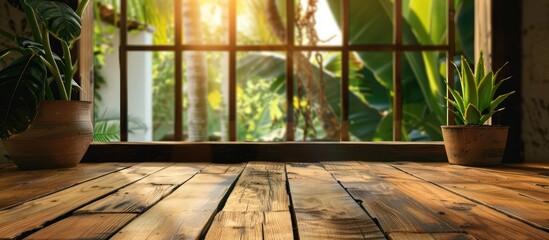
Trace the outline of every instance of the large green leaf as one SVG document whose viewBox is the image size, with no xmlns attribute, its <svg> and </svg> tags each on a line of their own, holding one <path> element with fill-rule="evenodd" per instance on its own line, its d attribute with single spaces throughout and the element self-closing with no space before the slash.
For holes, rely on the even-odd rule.
<svg viewBox="0 0 549 240">
<path fill-rule="evenodd" d="M 44 99 L 46 75 L 46 70 L 44 65 L 37 55 L 28 54 L 19 58 L 5 68 L 0 71 L 0 139 L 5 139 L 15 134 L 25 131 L 33 120 L 34 120 L 40 101 Z"/>
<path fill-rule="evenodd" d="M 81 33 L 82 26 L 80 17 L 77 14 L 71 7 L 64 3 L 52 1 L 36 0 L 25 0 L 27 4 L 31 7 L 40 20 L 44 23 L 48 31 L 57 38 L 62 40 L 68 43 L 72 43 L 74 40 L 78 39 Z"/>
<path fill-rule="evenodd" d="M 438 52 L 404 52 L 401 75 L 403 86 L 403 104 L 410 104 L 418 103 L 428 106 L 427 115 L 434 115 L 434 119 L 438 120 L 440 126 L 445 120 L 445 114 L 442 104 L 444 100 L 443 95 L 444 87 L 442 79 L 438 71 L 438 67 L 442 54 Z M 351 44 L 361 43 L 366 44 L 392 43 L 392 32 L 393 26 L 392 13 L 393 3 L 389 0 L 374 0 L 370 1 L 356 0 L 350 0 L 351 7 L 349 11 L 350 33 L 349 37 Z M 402 34 L 404 42 L 410 44 L 439 44 L 444 42 L 446 36 L 445 31 L 445 10 L 446 4 L 442 1 L 429 0 L 428 2 L 407 1 L 403 2 L 404 25 Z M 388 94 L 393 94 L 393 61 L 391 52 L 357 52 L 366 67 L 380 84 L 385 87 Z M 335 19 L 340 25 L 340 0 L 327 0 Z M 392 104 L 390 98 L 385 100 L 387 105 Z M 357 82 L 350 78 L 350 83 Z M 406 83 L 413 80 L 414 84 Z M 376 105 L 380 106 L 379 101 Z"/>
</svg>

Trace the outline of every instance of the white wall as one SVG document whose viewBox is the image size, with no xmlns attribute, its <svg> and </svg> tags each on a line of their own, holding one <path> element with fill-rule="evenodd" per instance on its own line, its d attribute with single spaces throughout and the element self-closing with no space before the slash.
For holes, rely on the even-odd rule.
<svg viewBox="0 0 549 240">
<path fill-rule="evenodd" d="M 145 130 L 140 130 L 129 134 L 128 141 L 152 141 L 152 52 L 129 52 L 128 57 L 128 111 L 130 119 L 134 119 L 144 124 L 148 128 Z M 120 83 L 119 56 L 117 47 L 115 48 L 113 52 L 105 54 L 105 64 L 99 72 L 106 80 L 106 85 L 102 86 L 99 92 L 102 97 L 101 103 L 96 103 L 100 109 L 100 113 L 106 111 L 111 115 L 119 116 L 120 110 Z M 145 31 L 133 32 L 128 35 L 128 44 L 147 45 L 152 44 L 152 33 Z M 112 46 L 119 45 L 119 37 L 116 33 L 112 40 Z"/>
</svg>

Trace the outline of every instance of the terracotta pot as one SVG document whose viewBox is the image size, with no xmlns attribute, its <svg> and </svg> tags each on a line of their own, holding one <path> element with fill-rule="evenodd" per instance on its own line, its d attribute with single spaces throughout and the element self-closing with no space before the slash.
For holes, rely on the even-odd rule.
<svg viewBox="0 0 549 240">
<path fill-rule="evenodd" d="M 506 146 L 508 131 L 508 127 L 504 126 L 491 126 L 487 125 L 477 126 L 464 126 L 452 125 L 450 126 L 442 126 L 442 132 L 447 156 L 449 163 L 462 165 L 477 166 L 496 165 L 501 163 Z"/>
<path fill-rule="evenodd" d="M 25 132 L 13 136 L 8 139 L 3 141 L 6 153 L 11 160 L 21 169 L 26 169 L 31 170 L 35 169 L 58 168 L 74 167 L 80 162 L 88 147 L 93 137 L 93 126 L 91 120 L 91 116 L 92 106 L 91 102 L 75 101 L 42 101 L 39 108 L 36 118 L 30 126 Z"/>
</svg>

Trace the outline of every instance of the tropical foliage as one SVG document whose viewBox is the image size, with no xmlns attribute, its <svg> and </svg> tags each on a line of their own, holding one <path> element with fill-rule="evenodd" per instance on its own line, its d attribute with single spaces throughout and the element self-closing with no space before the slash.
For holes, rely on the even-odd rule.
<svg viewBox="0 0 549 240">
<path fill-rule="evenodd" d="M 73 78 L 78 68 L 76 62 L 72 60 L 70 50 L 74 42 L 79 38 L 81 31 L 81 16 L 90 0 L 81 1 L 76 10 L 62 2 L 54 1 L 26 0 L 8 0 L 7 2 L 21 10 L 25 13 L 27 22 L 32 30 L 32 39 L 14 35 L 7 31 L 0 29 L 0 35 L 14 42 L 16 46 L 0 51 L 0 59 L 13 52 L 22 55 L 0 71 L 0 138 L 3 139 L 26 130 L 35 117 L 40 101 L 44 99 L 51 99 L 70 100 L 73 87 L 78 86 Z M 59 56 L 51 49 L 55 43 L 51 42 L 50 36 L 58 42 L 63 56 Z"/>
<path fill-rule="evenodd" d="M 352 52 L 349 73 L 350 106 L 349 127 L 352 141 L 379 141 L 392 140 L 393 131 L 402 131 L 405 141 L 441 140 L 440 126 L 445 124 L 445 99 L 446 57 L 444 52 L 431 51 L 415 52 L 404 52 L 402 62 L 403 129 L 392 129 L 393 107 L 393 75 L 392 52 L 377 51 L 373 52 Z M 285 52 L 252 51 L 237 53 L 237 139 L 243 141 L 281 141 L 285 139 L 287 107 L 293 107 L 296 113 L 294 126 L 296 139 L 313 140 L 323 140 L 326 135 L 324 116 L 313 110 L 305 114 L 307 108 L 313 108 L 319 103 L 309 99 L 315 94 L 304 86 L 302 98 L 298 98 L 299 81 L 295 82 L 294 102 L 286 103 L 286 56 Z M 237 44 L 247 45 L 266 44 L 281 44 L 280 33 L 274 25 L 286 27 L 286 0 L 259 0 L 255 1 L 237 1 Z M 419 1 L 403 0 L 403 44 L 417 44 L 430 45 L 443 44 L 447 41 L 446 26 L 446 1 L 432 0 Z M 393 36 L 393 18 L 392 14 L 393 0 L 377 0 L 371 1 L 351 0 L 349 19 L 351 44 L 391 44 Z M 153 131 L 155 140 L 166 139 L 166 135 L 173 134 L 174 104 L 174 65 L 174 55 L 161 52 L 154 54 L 153 77 Z M 219 69 L 227 69 L 227 56 L 218 52 L 204 52 L 206 56 L 206 70 L 208 78 L 207 132 L 210 139 L 224 139 L 227 131 L 226 108 L 227 93 L 223 90 L 227 85 L 228 73 Z M 320 52 L 323 62 L 319 63 L 314 57 L 308 59 L 308 65 L 315 79 L 322 78 L 323 89 L 322 94 L 337 120 L 328 124 L 339 124 L 340 103 L 341 55 L 336 52 Z M 219 7 L 227 1 L 219 0 L 202 0 L 200 6 L 202 17 L 202 37 L 205 43 L 227 44 L 227 8 Z M 173 37 L 170 33 L 173 28 L 173 19 L 167 14 L 152 14 L 145 11 L 151 8 L 152 0 L 130 0 L 129 7 L 133 18 L 151 25 L 157 29 L 154 40 L 155 44 L 173 44 Z M 472 58 L 473 0 L 456 0 L 456 52 Z M 317 16 L 317 18 L 332 18 L 340 26 L 340 0 L 319 0 L 332 16 Z M 159 0 L 159 5 L 166 12 L 174 12 L 172 8 Z M 183 107 L 188 108 L 188 94 L 184 94 Z M 185 63 L 182 70 L 185 78 L 189 70 Z M 310 117 L 310 127 L 303 124 Z M 184 129 L 190 127 L 184 122 Z M 314 129 L 314 136 L 308 128 Z"/>
</svg>

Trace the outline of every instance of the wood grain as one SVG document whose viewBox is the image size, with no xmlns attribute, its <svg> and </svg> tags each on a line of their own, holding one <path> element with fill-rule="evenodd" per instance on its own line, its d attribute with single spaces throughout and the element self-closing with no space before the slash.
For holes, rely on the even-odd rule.
<svg viewBox="0 0 549 240">
<path fill-rule="evenodd" d="M 15 238 L 23 233 L 40 227 L 45 223 L 68 213 L 83 205 L 108 194 L 116 190 L 170 165 L 166 163 L 143 163 L 126 169 L 112 173 L 102 177 L 85 182 L 75 186 L 16 206 L 12 208 L 0 211 L 0 238 Z"/>
<path fill-rule="evenodd" d="M 448 190 L 461 195 L 490 207 L 498 210 L 549 231 L 549 204 L 540 201 L 524 195 L 519 192 L 497 186 L 487 183 L 476 181 L 464 176 L 462 172 L 452 171 L 447 168 L 425 166 L 409 165 L 405 163 L 392 165 L 398 168 L 420 178 L 434 183 Z"/>
<path fill-rule="evenodd" d="M 238 176 L 237 174 L 204 174 L 200 173 L 194 177 L 133 221 L 117 233 L 112 239 L 146 239 L 150 238 L 161 239 L 196 239 L 203 235 L 204 231 L 218 209 L 219 205 Z"/>
<path fill-rule="evenodd" d="M 467 234 L 461 233 L 390 233 L 389 235 L 389 239 L 394 240 L 475 240 L 477 239 Z"/>
<path fill-rule="evenodd" d="M 83 164 L 77 167 L 73 168 L 50 170 L 42 170 L 37 173 L 34 171 L 23 171 L 18 175 L 13 175 L 0 180 L 0 205 L 0 209 L 6 208 L 16 204 L 22 203 L 74 185 L 98 177 L 126 168 L 129 164 L 119 164 L 106 163 L 102 164 Z"/>
<path fill-rule="evenodd" d="M 209 240 L 224 239 L 259 239 L 280 240 L 293 239 L 293 234 L 291 221 L 291 217 L 289 211 L 269 212 L 263 212 L 253 211 L 243 212 L 221 211 L 216 216 L 207 234 L 205 239 Z"/>
<path fill-rule="evenodd" d="M 208 164 L 204 163 L 178 163 L 150 175 L 129 186 L 125 187 L 110 195 L 84 207 L 76 211 L 78 213 L 140 213 L 156 203 L 165 196 L 173 191 L 173 189 L 182 184 L 192 177 Z"/>
<path fill-rule="evenodd" d="M 372 163 L 360 162 L 369 171 L 381 177 L 395 186 L 404 194 L 419 202 L 430 209 L 437 212 L 444 221 L 453 226 L 457 226 L 465 232 L 478 239 L 549 239 L 549 234 L 546 232 L 526 224 L 487 207 L 476 203 L 416 177 L 412 176 L 389 165 L 384 163 Z"/>
<path fill-rule="evenodd" d="M 201 170 L 201 173 L 206 174 L 239 174 L 243 169 L 246 165 L 246 163 L 214 163 L 216 164 L 212 164 Z"/>
<path fill-rule="evenodd" d="M 523 173 L 499 169 L 502 167 L 488 168 L 479 168 L 462 166 L 445 164 L 429 164 L 430 167 L 441 167 L 446 169 L 446 171 L 453 173 L 451 174 L 462 176 L 474 181 L 489 184 L 514 191 L 524 196 L 532 198 L 545 203 L 549 203 L 549 178 L 544 176 L 537 175 L 536 173 L 528 172 Z"/>
<path fill-rule="evenodd" d="M 88 239 L 93 239 L 95 240 L 106 239 L 116 232 L 135 217 L 137 214 L 127 214 L 96 214 L 76 215 L 60 221 L 25 238 L 26 239 L 37 239 L 45 240 L 47 239 L 56 240 L 75 239 L 73 240 Z"/>
<path fill-rule="evenodd" d="M 300 239 L 385 239 L 384 235 L 379 229 L 375 223 L 364 211 L 327 171 L 318 164 L 302 164 L 292 163 L 287 165 L 288 178 L 295 215 L 297 222 L 297 227 Z"/>
<path fill-rule="evenodd" d="M 445 232 L 460 232 L 459 227 L 451 226 L 442 219 L 439 214 L 418 202 L 412 198 L 404 194 L 394 185 L 388 182 L 364 168 L 357 162 L 347 162 L 323 162 L 322 164 L 333 176 L 338 181 L 344 186 L 354 199 L 359 200 L 371 217 L 378 220 L 383 230 L 388 233 L 397 232 L 422 232 L 426 233 Z"/>
<path fill-rule="evenodd" d="M 56 169 L 32 170 L 33 171 L 19 170 L 14 164 L 13 166 L 3 170 L 2 174 L 0 174 L 0 190 L 2 190 L 19 185 L 23 185 L 50 177 L 55 176 L 61 174 L 72 174 L 68 172 L 73 172 L 94 171 L 91 169 L 97 168 L 101 168 L 107 166 L 111 166 L 128 167 L 136 164 L 134 163 L 103 163 L 97 164 L 83 163 L 74 168 Z"/>
<path fill-rule="evenodd" d="M 293 238 L 293 234 L 291 218 L 289 210 L 289 198 L 286 188 L 286 183 L 285 164 L 281 163 L 265 162 L 250 162 L 245 168 L 231 193 L 228 198 L 223 210 L 217 214 L 206 236 L 206 239 L 289 239 Z"/>
<path fill-rule="evenodd" d="M 262 211 L 266 212 L 273 211 L 289 211 L 289 197 L 286 188 L 286 182 L 285 167 L 284 163 L 250 162 L 242 173 L 234 188 L 229 196 L 225 205 L 222 211 L 238 211 L 242 212 L 249 211 Z"/>
</svg>

